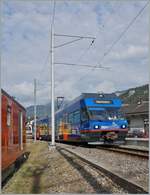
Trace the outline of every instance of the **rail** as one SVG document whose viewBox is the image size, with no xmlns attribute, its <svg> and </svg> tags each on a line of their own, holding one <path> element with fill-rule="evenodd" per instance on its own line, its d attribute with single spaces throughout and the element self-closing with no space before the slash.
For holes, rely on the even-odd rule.
<svg viewBox="0 0 150 195">
<path fill-rule="evenodd" d="M 57 151 L 62 150 L 66 151 L 75 156 L 84 162 L 88 164 L 94 168 L 102 172 L 112 180 L 129 193 L 139 193 L 143 194 L 148 193 L 144 188 L 133 182 L 124 178 L 121 176 L 107 169 L 101 165 L 100 164 L 99 162 L 94 161 L 94 160 L 87 157 L 82 154 L 80 154 L 68 148 L 67 149 L 61 146 L 57 146 Z"/>
<path fill-rule="evenodd" d="M 96 148 L 101 149 L 107 150 L 115 152 L 122 153 L 130 155 L 133 155 L 139 157 L 145 158 L 149 158 L 149 152 L 148 150 L 133 148 L 129 147 L 117 146 L 119 147 L 115 146 L 111 147 L 100 146 L 96 146 Z"/>
</svg>

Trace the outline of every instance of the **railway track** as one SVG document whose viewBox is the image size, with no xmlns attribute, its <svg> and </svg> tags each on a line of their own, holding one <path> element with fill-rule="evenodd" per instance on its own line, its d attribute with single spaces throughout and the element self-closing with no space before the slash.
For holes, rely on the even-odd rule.
<svg viewBox="0 0 150 195">
<path fill-rule="evenodd" d="M 88 148 L 94 148 L 101 149 L 105 150 L 110 151 L 121 153 L 134 156 L 140 157 L 148 159 L 149 157 L 149 150 L 147 149 L 140 148 L 136 148 L 132 146 L 123 145 L 121 146 L 114 146 L 116 145 L 112 146 L 108 145 L 107 146 L 101 145 L 90 145 L 80 144 L 76 146 L 78 146 Z M 72 145 L 74 145 L 73 143 Z"/>
<path fill-rule="evenodd" d="M 149 157 L 149 152 L 148 150 L 133 148 L 129 147 L 117 146 L 108 147 L 104 146 L 96 146 L 96 148 L 104 150 L 107 150 L 115 152 L 122 153 L 126 154 L 140 157 L 148 159 Z"/>
<path fill-rule="evenodd" d="M 104 146 L 96 146 L 96 148 L 101 149 L 107 150 L 115 152 L 122 153 L 130 155 L 133 155 L 138 157 L 147 158 L 148 160 L 149 156 L 149 151 L 147 150 L 134 148 L 121 146 L 106 147 Z"/>
<path fill-rule="evenodd" d="M 84 166 L 89 166 L 91 168 L 96 170 L 98 174 L 99 173 L 102 173 L 107 177 L 113 182 L 113 185 L 116 185 L 126 193 L 138 193 L 142 194 L 149 193 L 141 186 L 140 186 L 132 181 L 126 179 L 121 176 L 120 175 L 113 172 L 107 169 L 103 166 L 99 164 L 99 162 L 93 160 L 88 157 L 83 155 L 84 154 L 80 154 L 77 152 L 72 150 L 72 149 L 60 146 L 57 146 L 57 150 L 62 154 L 66 157 L 64 158 L 70 158 L 71 161 L 75 161 L 73 160 L 78 159 L 79 159 L 81 164 L 82 163 L 86 164 L 82 166 L 86 167 Z"/>
</svg>

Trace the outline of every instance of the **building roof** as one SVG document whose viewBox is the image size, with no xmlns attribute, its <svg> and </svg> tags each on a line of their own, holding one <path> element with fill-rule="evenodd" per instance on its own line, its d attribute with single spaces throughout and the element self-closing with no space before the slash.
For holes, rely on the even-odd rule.
<svg viewBox="0 0 150 195">
<path fill-rule="evenodd" d="M 14 97 L 13 97 L 6 92 L 5 90 L 1 89 L 2 94 L 3 94 L 9 98 L 17 104 L 23 109 L 26 111 L 25 107 L 22 106 L 19 102 L 14 99 Z"/>
<path fill-rule="evenodd" d="M 125 105 L 121 108 L 122 112 L 123 112 L 127 115 L 133 115 L 144 114 L 148 114 L 149 110 L 149 103 L 147 102 L 143 102 L 140 104 L 127 104 Z"/>
</svg>

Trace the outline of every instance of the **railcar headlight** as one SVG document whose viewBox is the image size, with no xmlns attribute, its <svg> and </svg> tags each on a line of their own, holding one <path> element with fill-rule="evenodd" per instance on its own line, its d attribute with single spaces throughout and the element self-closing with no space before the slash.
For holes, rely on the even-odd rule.
<svg viewBox="0 0 150 195">
<path fill-rule="evenodd" d="M 94 125 L 94 128 L 97 129 L 99 128 L 99 125 Z"/>
<path fill-rule="evenodd" d="M 127 126 L 123 124 L 121 127 L 121 128 L 125 129 L 126 127 Z"/>
</svg>

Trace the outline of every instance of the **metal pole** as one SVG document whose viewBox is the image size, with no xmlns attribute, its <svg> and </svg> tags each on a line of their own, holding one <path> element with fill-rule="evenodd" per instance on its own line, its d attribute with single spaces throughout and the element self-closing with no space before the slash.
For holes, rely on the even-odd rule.
<svg viewBox="0 0 150 195">
<path fill-rule="evenodd" d="M 54 28 L 53 30 L 53 25 L 52 23 L 51 34 L 51 121 L 52 137 L 52 145 L 55 145 L 55 115 L 54 104 L 55 106 L 54 100 L 55 102 L 54 93 L 54 60 L 53 45 L 53 40 L 54 42 L 53 38 L 54 40 L 53 34 Z"/>
<path fill-rule="evenodd" d="M 34 79 L 34 140 L 36 143 L 36 129 L 37 131 L 36 126 L 36 79 Z"/>
<path fill-rule="evenodd" d="M 1 130 L 2 127 L 1 124 L 2 118 L 2 114 L 1 116 L 2 112 L 2 108 L 1 104 L 2 102 L 2 98 L 1 85 L 1 56 L 0 59 L 0 146 L 1 144 L 2 128 Z M 1 150 L 0 152 L 0 158 L 1 156 Z"/>
<path fill-rule="evenodd" d="M 54 4 L 53 15 L 51 27 L 51 134 L 52 132 L 51 141 L 52 141 L 51 144 L 53 146 L 55 146 L 55 98 L 54 83 L 55 82 L 54 75 L 55 77 L 54 72 L 54 23 L 55 7 L 55 0 L 54 0 Z"/>
</svg>

